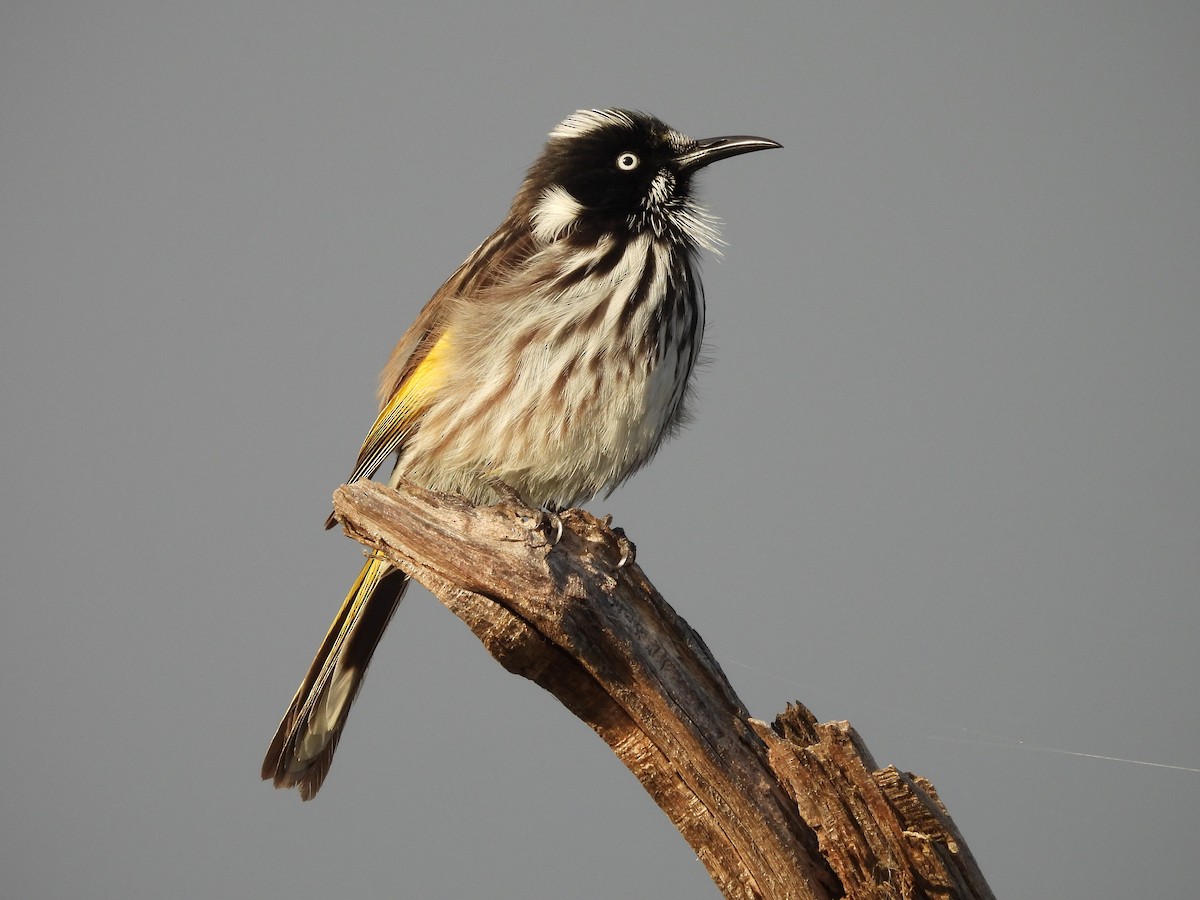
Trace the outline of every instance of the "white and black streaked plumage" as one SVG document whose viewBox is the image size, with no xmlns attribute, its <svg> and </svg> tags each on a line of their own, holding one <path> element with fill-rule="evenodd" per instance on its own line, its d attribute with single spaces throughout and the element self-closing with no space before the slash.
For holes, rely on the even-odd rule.
<svg viewBox="0 0 1200 900">
<path fill-rule="evenodd" d="M 694 199 L 693 176 L 703 165 L 735 155 L 780 145 L 767 139 L 738 136 L 695 141 L 644 113 L 611 109 L 579 111 L 558 125 L 519 189 L 507 217 L 436 293 L 397 345 L 380 378 L 381 412 L 365 440 L 349 481 L 372 476 L 391 456 L 396 458 L 392 482 L 401 477 L 440 491 L 457 492 L 478 503 L 493 502 L 501 484 L 535 508 L 565 509 L 614 488 L 645 464 L 680 422 L 704 330 L 704 303 L 696 265 L 698 251 L 719 245 L 715 221 Z M 370 657 L 408 581 L 377 555 L 367 561 L 285 716 L 265 759 L 262 774 L 280 787 L 297 786 L 306 800 L 318 791 Z"/>
</svg>

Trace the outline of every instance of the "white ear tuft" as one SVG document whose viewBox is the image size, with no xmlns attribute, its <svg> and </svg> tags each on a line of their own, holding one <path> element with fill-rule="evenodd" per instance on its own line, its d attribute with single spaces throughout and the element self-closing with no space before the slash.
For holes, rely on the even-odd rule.
<svg viewBox="0 0 1200 900">
<path fill-rule="evenodd" d="M 583 211 L 583 207 L 563 187 L 555 185 L 545 190 L 534 207 L 531 217 L 531 224 L 535 236 L 544 243 L 552 242 L 570 229 L 575 223 Z"/>
</svg>

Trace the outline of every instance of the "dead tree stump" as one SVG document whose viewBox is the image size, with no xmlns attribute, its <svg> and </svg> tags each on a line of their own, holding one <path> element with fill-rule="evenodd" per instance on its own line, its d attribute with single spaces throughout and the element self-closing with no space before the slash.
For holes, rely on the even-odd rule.
<svg viewBox="0 0 1200 900">
<path fill-rule="evenodd" d="M 829 898 L 994 898 L 960 834 L 929 782 L 891 767 L 880 771 L 856 731 L 846 722 L 819 724 L 806 708 L 795 703 L 769 724 L 752 719 L 699 635 L 658 594 L 635 562 L 622 564 L 633 547 L 616 531 L 581 509 L 562 513 L 562 537 L 553 543 L 535 511 L 505 506 L 475 507 L 458 498 L 404 484 L 398 492 L 367 480 L 338 488 L 334 508 L 348 535 L 383 554 L 423 585 L 471 628 L 486 648 L 507 669 L 540 684 L 608 743 L 697 853 L 724 897 L 745 900 L 825 900 Z"/>
</svg>

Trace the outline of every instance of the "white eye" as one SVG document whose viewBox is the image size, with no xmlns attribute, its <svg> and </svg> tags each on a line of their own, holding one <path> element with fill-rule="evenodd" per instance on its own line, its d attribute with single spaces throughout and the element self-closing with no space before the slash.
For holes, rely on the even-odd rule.
<svg viewBox="0 0 1200 900">
<path fill-rule="evenodd" d="M 631 171 L 637 168 L 640 163 L 639 157 L 633 152 L 627 151 L 622 153 L 617 157 L 616 164 L 621 171 Z"/>
</svg>

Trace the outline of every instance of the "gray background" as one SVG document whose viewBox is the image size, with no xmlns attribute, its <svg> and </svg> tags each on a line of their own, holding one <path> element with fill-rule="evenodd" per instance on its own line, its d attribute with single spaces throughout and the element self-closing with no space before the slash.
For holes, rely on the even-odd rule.
<svg viewBox="0 0 1200 900">
<path fill-rule="evenodd" d="M 0 894 L 7 898 L 717 896 L 699 862 L 605 746 L 536 687 L 503 673 L 459 622 L 422 592 L 413 592 L 385 640 L 322 796 L 307 805 L 256 778 L 267 741 L 358 565 L 358 548 L 319 526 L 374 414 L 374 379 L 394 341 L 442 279 L 497 222 L 550 127 L 579 106 L 643 107 L 695 136 L 754 132 L 782 140 L 787 149 L 721 163 L 704 176 L 707 202 L 727 221 L 725 259 L 706 264 L 712 363 L 701 373 L 697 422 L 613 499 L 591 505 L 629 529 L 648 575 L 713 647 L 749 708 L 765 719 L 799 698 L 824 719 L 850 719 L 879 759 L 933 780 L 1000 897 L 1194 897 L 1200 874 L 1200 773 L 1040 750 L 1040 747 L 1200 768 L 1200 350 L 1200 4 L 641 4 L 9 2 L 0 7 L 0 414 L 3 422 L 0 669 Z"/>
</svg>

